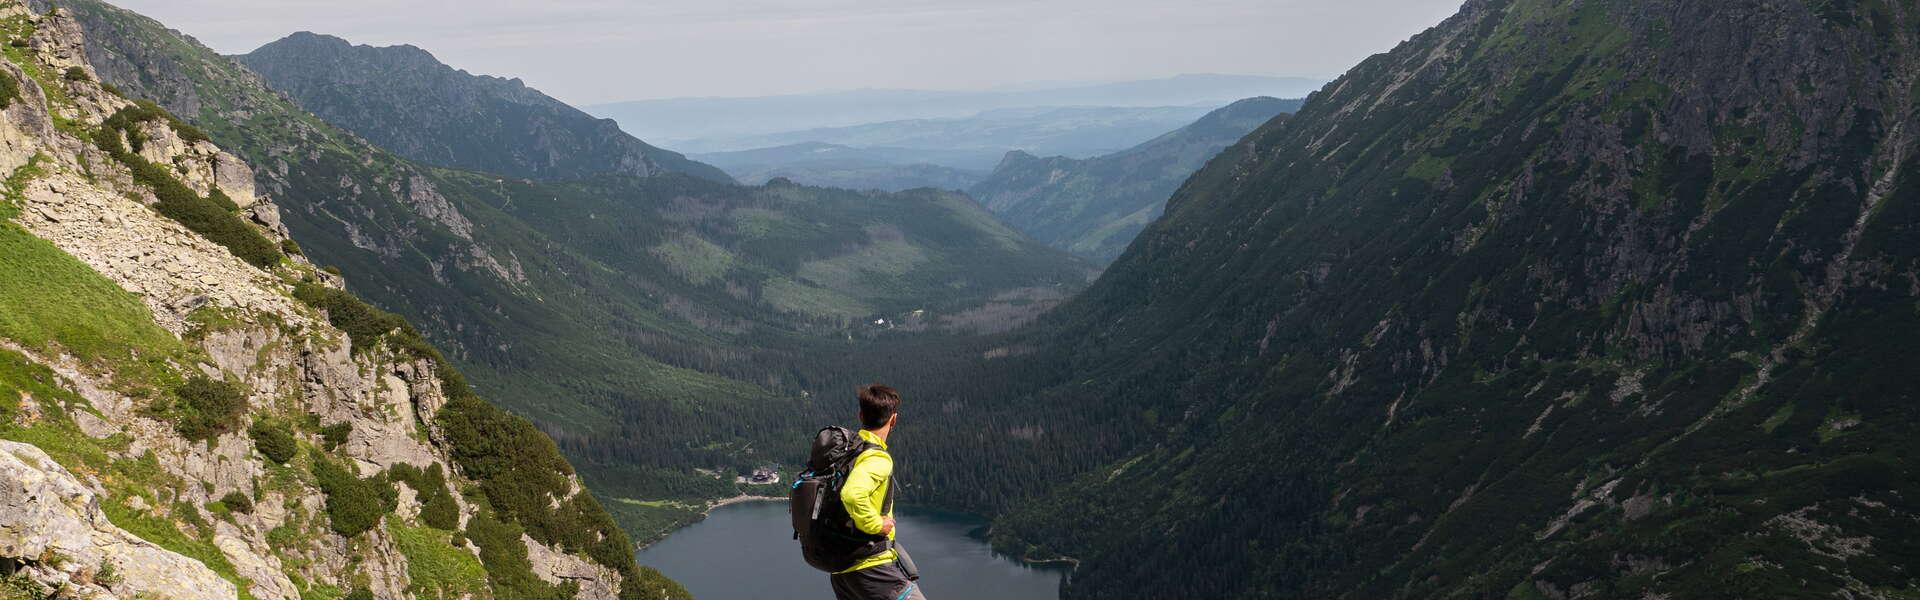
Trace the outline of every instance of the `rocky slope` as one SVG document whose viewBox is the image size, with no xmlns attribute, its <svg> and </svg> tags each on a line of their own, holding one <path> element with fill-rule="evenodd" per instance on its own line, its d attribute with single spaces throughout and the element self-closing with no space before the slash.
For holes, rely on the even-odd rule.
<svg viewBox="0 0 1920 600">
<path fill-rule="evenodd" d="M 998 521 L 994 533 L 1004 549 L 1081 559 L 1065 598 L 1488 598 L 1907 598 L 1920 588 L 1912 559 L 1920 549 L 1920 390 L 1911 374 L 1920 352 L 1920 152 L 1914 132 L 1920 57 L 1920 12 L 1911 1 L 1470 0 L 1457 16 L 1348 72 L 1289 118 L 1262 127 L 1196 174 L 1096 285 L 1033 334 L 1026 362 L 1059 360 L 1062 373 L 1030 379 L 1046 391 L 1010 399 L 1008 411 L 1111 412 L 1103 437 L 1137 426 L 1136 448 Z M 1101 437 L 1050 427 L 1054 446 Z"/>
<path fill-rule="evenodd" d="M 336 37 L 299 32 L 235 58 L 316 115 L 397 154 L 419 162 L 523 178 L 570 180 L 605 174 L 647 176 L 675 172 L 723 182 L 732 181 L 719 169 L 649 145 L 623 132 L 612 120 L 598 119 L 527 86 L 519 80 L 475 75 L 445 65 L 425 50 L 411 46 L 375 47 L 353 44 Z"/>
<path fill-rule="evenodd" d="M 1239 101 L 1209 113 L 1191 124 L 1121 152 L 1082 160 L 1061 156 L 1042 158 L 1023 151 L 1009 152 L 989 176 L 971 187 L 969 193 L 1008 223 L 1043 242 L 1102 264 L 1112 261 L 1145 226 L 1160 217 L 1167 199 L 1186 179 L 1224 149 L 1279 114 L 1297 109 L 1301 101 L 1259 97 Z"/>
<path fill-rule="evenodd" d="M 128 101 L 97 80 L 78 22 L 65 11 L 41 15 L 12 0 L 0 3 L 0 171 L 8 172 L 0 221 L 0 597 L 315 598 L 685 598 L 679 587 L 633 564 L 631 545 L 542 434 L 480 400 L 406 322 L 361 303 L 302 257 L 245 164 L 161 109 Z"/>
</svg>

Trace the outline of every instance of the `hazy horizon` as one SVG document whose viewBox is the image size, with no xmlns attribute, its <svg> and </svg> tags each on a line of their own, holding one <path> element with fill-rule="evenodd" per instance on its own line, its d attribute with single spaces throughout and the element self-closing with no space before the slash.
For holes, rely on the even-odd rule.
<svg viewBox="0 0 1920 600">
<path fill-rule="evenodd" d="M 637 5 L 611 0 L 469 3 L 440 0 L 397 6 L 369 0 L 108 0 L 166 23 L 224 54 L 242 54 L 297 31 L 311 31 L 374 46 L 408 44 L 424 48 L 449 65 L 478 74 L 517 78 L 576 106 L 649 99 L 791 95 L 863 90 L 982 91 L 1044 83 L 1085 84 L 1166 78 L 1190 73 L 1332 79 L 1369 55 L 1385 51 L 1457 11 L 1460 0 L 1359 0 L 1334 6 L 1302 0 L 1204 0 L 1173 5 L 1138 0 L 1034 2 L 1030 0 L 828 0 L 805 7 L 789 0 L 733 0 Z"/>
</svg>

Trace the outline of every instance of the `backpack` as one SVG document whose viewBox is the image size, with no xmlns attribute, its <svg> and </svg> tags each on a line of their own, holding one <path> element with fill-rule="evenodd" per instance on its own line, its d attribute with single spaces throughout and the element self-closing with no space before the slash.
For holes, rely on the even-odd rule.
<svg viewBox="0 0 1920 600">
<path fill-rule="evenodd" d="M 803 557 L 810 566 L 829 573 L 845 571 L 864 559 L 886 551 L 892 546 L 886 536 L 862 532 L 855 527 L 839 496 L 857 456 L 878 446 L 861 438 L 854 432 L 842 427 L 830 426 L 820 430 L 814 440 L 806 470 L 800 474 L 790 489 L 789 507 L 795 538 L 800 542 Z M 894 487 L 889 485 L 883 504 L 883 513 L 891 513 Z"/>
</svg>

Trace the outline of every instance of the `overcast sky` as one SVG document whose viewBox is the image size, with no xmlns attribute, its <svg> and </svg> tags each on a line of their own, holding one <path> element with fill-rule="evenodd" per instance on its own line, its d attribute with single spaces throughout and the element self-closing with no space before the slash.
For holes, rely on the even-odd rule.
<svg viewBox="0 0 1920 600">
<path fill-rule="evenodd" d="M 1188 72 L 1332 77 L 1455 12 L 1461 0 L 424 0 L 109 0 L 157 19 L 224 53 L 243 53 L 294 31 L 307 30 L 374 45 L 409 43 L 425 48 L 450 65 L 478 73 L 521 78 L 564 101 L 585 104 L 634 99 L 695 96 L 748 96 L 862 88 L 973 89 L 1037 81 L 1110 81 L 1164 77 Z"/>
</svg>

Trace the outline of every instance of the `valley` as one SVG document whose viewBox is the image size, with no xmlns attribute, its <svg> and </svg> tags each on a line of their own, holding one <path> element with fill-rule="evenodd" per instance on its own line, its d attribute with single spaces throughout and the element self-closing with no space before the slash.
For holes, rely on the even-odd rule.
<svg viewBox="0 0 1920 600">
<path fill-rule="evenodd" d="M 799 562 L 784 503 L 742 500 L 786 495 L 819 426 L 856 422 L 855 388 L 887 381 L 905 395 L 889 444 L 904 547 L 915 548 L 931 596 L 1020 598 L 1905 598 L 1920 593 L 1915 365 L 1920 363 L 1920 147 L 1909 126 L 1920 109 L 1920 6 L 1897 0 L 1467 0 L 1452 16 L 1333 78 L 1197 75 L 955 91 L 892 89 L 571 105 L 529 85 L 545 73 L 477 74 L 414 45 L 369 45 L 306 30 L 234 53 L 102 0 L 0 1 L 0 169 L 9 172 L 0 223 L 0 600 L 51 596 L 306 599 L 827 597 L 826 576 Z"/>
</svg>

